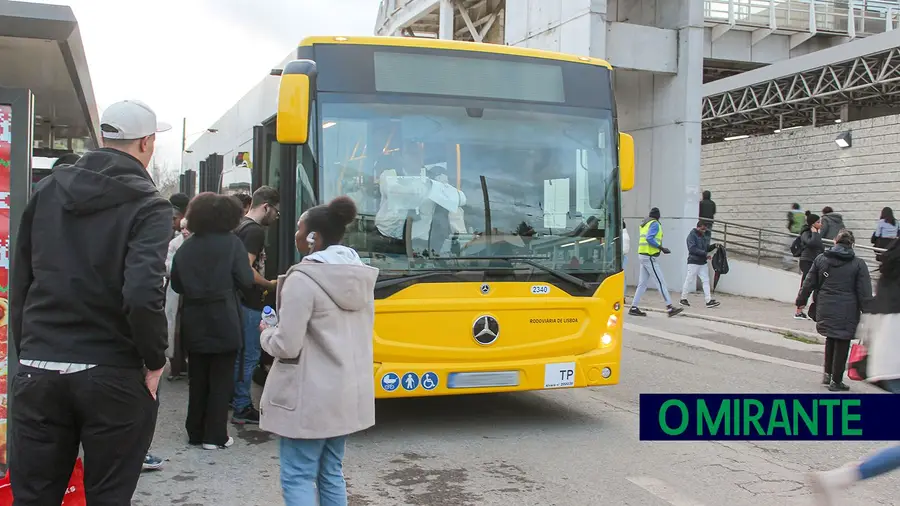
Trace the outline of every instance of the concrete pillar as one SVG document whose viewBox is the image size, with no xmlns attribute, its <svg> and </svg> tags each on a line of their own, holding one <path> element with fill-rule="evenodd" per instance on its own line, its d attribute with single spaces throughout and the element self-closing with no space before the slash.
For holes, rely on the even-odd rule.
<svg viewBox="0 0 900 506">
<path fill-rule="evenodd" d="M 664 242 L 673 252 L 661 259 L 664 274 L 671 290 L 681 286 L 686 270 L 686 236 L 696 223 L 700 192 L 701 120 L 704 28 L 701 2 L 694 0 L 657 0 L 656 9 L 641 9 L 641 21 L 659 27 L 678 31 L 677 72 L 674 76 L 639 72 L 616 72 L 615 85 L 620 129 L 635 136 L 637 155 L 636 189 L 623 195 L 623 213 L 627 216 L 645 216 L 651 207 L 659 207 L 663 217 Z M 627 2 L 618 2 L 621 21 L 622 7 Z M 626 19 L 633 19 L 637 13 L 631 11 Z M 636 280 L 636 269 L 631 278 Z"/>
<path fill-rule="evenodd" d="M 702 78 L 704 33 L 701 0 L 507 0 L 506 39 L 508 44 L 598 57 L 613 61 L 616 57 L 607 54 L 607 47 L 617 41 L 607 41 L 610 23 L 627 23 L 677 31 L 676 74 L 618 70 L 614 73 L 619 129 L 635 136 L 636 150 L 636 185 L 632 191 L 623 194 L 623 217 L 646 217 L 651 207 L 658 207 L 662 214 L 664 242 L 673 253 L 660 259 L 669 290 L 680 290 L 686 271 L 686 236 L 696 223 L 698 213 L 701 133 Z M 632 242 L 632 257 L 636 256 L 639 219 L 627 220 Z M 628 284 L 636 283 L 638 261 L 629 261 Z M 646 47 L 640 40 L 631 40 L 630 45 Z"/>
<path fill-rule="evenodd" d="M 453 0 L 440 0 L 439 21 L 439 38 L 446 40 L 454 40 L 454 20 L 455 6 Z"/>
</svg>

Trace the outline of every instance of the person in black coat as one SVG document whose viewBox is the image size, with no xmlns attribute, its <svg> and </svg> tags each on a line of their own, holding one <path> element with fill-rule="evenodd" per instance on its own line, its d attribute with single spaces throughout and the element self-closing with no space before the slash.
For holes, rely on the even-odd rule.
<svg viewBox="0 0 900 506">
<path fill-rule="evenodd" d="M 189 359 L 189 401 L 186 425 L 190 444 L 202 445 L 204 449 L 228 448 L 234 441 L 227 433 L 228 406 L 234 387 L 234 370 L 237 353 L 244 347 L 243 328 L 238 291 L 249 292 L 253 286 L 253 273 L 247 260 L 247 252 L 241 240 L 232 232 L 240 222 L 242 215 L 241 203 L 236 198 L 207 192 L 197 195 L 189 205 L 186 218 L 193 235 L 185 241 L 175 254 L 171 271 L 171 284 L 174 291 L 182 295 L 181 337 Z"/>
<path fill-rule="evenodd" d="M 797 296 L 796 305 L 802 311 L 812 293 L 816 307 L 816 328 L 818 333 L 826 338 L 825 358 L 823 384 L 828 385 L 830 391 L 845 391 L 850 389 L 842 382 L 849 353 L 850 341 L 855 338 L 861 313 L 870 306 L 872 299 L 872 288 L 870 275 L 866 263 L 855 255 L 853 248 L 855 240 L 851 231 L 842 229 L 835 238 L 835 245 L 816 258 Z"/>
<path fill-rule="evenodd" d="M 806 213 L 806 222 L 799 234 L 800 244 L 802 249 L 799 258 L 799 265 L 801 277 L 801 288 L 804 283 L 808 273 L 817 257 L 822 254 L 825 250 L 820 233 L 820 228 L 821 224 L 819 216 L 808 211 Z M 803 320 L 809 319 L 807 315 L 803 312 L 801 308 L 797 308 L 794 315 L 794 319 Z"/>
</svg>

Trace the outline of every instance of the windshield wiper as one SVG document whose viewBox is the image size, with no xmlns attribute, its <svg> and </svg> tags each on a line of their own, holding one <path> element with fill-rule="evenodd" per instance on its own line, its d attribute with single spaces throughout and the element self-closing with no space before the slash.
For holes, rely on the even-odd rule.
<svg viewBox="0 0 900 506">
<path fill-rule="evenodd" d="M 524 256 L 506 256 L 499 255 L 495 256 L 466 256 L 454 257 L 455 260 L 465 259 L 474 260 L 503 260 L 511 262 L 520 262 L 536 268 L 562 280 L 569 282 L 585 289 L 592 289 L 591 284 L 577 277 L 550 267 L 546 266 L 534 261 L 536 259 L 546 258 L 547 257 Z"/>
<path fill-rule="evenodd" d="M 430 271 L 418 274 L 404 275 L 383 280 L 376 282 L 374 289 L 379 289 L 400 284 L 407 282 L 421 279 L 441 275 L 446 275 L 453 274 L 453 271 L 447 270 L 439 270 L 435 271 Z"/>
</svg>

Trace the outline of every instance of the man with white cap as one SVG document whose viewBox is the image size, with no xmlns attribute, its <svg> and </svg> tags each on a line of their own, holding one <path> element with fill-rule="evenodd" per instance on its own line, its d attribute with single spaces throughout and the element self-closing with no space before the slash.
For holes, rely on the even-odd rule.
<svg viewBox="0 0 900 506">
<path fill-rule="evenodd" d="M 10 329 L 21 365 L 11 383 L 10 476 L 17 506 L 61 504 L 81 444 L 85 457 L 85 491 L 88 504 L 130 504 L 155 427 L 158 383 L 166 362 L 167 332 L 163 286 L 166 251 L 172 232 L 173 206 L 159 194 L 146 169 L 153 155 L 156 134 L 171 127 L 157 122 L 156 115 L 145 103 L 129 100 L 111 105 L 101 116 L 102 148 L 85 154 L 73 165 L 61 165 L 39 183 L 24 212 L 14 246 L 10 290 Z"/>
</svg>

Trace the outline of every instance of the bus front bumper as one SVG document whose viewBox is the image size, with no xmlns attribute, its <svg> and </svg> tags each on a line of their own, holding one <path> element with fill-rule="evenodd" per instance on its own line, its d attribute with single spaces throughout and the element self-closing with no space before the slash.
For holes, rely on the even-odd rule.
<svg viewBox="0 0 900 506">
<path fill-rule="evenodd" d="M 619 382 L 619 350 L 599 349 L 585 354 L 503 362 L 453 363 L 374 363 L 375 398 L 438 396 L 588 387 L 614 385 Z"/>
</svg>

